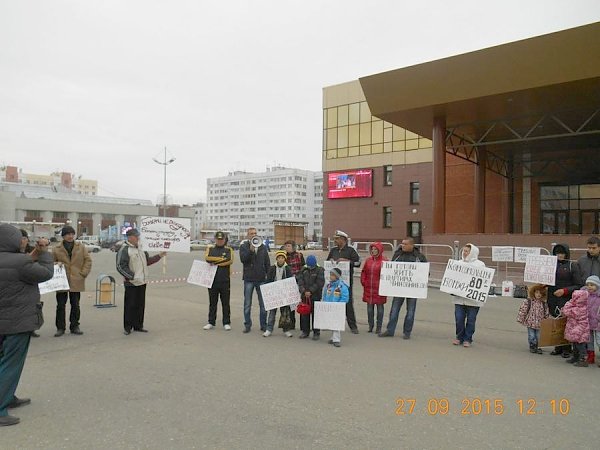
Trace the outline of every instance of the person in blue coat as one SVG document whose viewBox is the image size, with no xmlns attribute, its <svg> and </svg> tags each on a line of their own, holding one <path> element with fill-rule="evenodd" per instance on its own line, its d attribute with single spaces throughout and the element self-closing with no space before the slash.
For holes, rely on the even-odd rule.
<svg viewBox="0 0 600 450">
<path fill-rule="evenodd" d="M 322 302 L 333 302 L 348 303 L 349 299 L 349 290 L 348 286 L 341 278 L 342 273 L 340 269 L 336 267 L 330 271 L 330 280 L 324 289 Z M 333 330 L 332 335 L 332 339 L 328 342 L 336 347 L 341 347 L 341 330 Z"/>
</svg>

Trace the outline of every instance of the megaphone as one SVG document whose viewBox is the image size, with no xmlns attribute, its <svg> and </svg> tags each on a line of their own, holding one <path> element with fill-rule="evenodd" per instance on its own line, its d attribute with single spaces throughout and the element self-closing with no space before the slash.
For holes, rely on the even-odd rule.
<svg viewBox="0 0 600 450">
<path fill-rule="evenodd" d="M 258 248 L 263 244 L 263 239 L 259 236 L 253 236 L 250 242 L 253 247 Z"/>
</svg>

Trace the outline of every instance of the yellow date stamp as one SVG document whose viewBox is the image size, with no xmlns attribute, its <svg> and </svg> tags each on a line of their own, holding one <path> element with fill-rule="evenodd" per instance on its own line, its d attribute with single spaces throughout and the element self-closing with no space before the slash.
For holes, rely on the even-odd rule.
<svg viewBox="0 0 600 450">
<path fill-rule="evenodd" d="M 554 399 L 520 398 L 510 401 L 500 398 L 465 397 L 454 402 L 445 397 L 433 397 L 419 401 L 415 398 L 397 397 L 395 413 L 398 416 L 409 416 L 419 412 L 431 416 L 443 416 L 451 414 L 457 414 L 461 416 L 500 416 L 510 413 L 522 416 L 546 415 L 555 416 L 568 416 L 571 410 L 571 402 L 565 398 Z"/>
</svg>

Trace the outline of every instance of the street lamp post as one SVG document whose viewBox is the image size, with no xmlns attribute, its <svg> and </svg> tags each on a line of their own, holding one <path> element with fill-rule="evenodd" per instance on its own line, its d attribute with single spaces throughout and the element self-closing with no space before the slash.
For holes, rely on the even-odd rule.
<svg viewBox="0 0 600 450">
<path fill-rule="evenodd" d="M 164 169 L 163 184 L 163 216 L 167 216 L 166 209 L 166 200 L 167 202 L 166 193 L 166 170 L 167 166 L 175 161 L 175 159 L 173 156 L 171 159 L 167 160 L 167 150 L 165 145 L 164 152 L 164 158 L 162 162 L 158 160 L 155 158 L 152 160 L 158 164 L 163 165 Z"/>
</svg>

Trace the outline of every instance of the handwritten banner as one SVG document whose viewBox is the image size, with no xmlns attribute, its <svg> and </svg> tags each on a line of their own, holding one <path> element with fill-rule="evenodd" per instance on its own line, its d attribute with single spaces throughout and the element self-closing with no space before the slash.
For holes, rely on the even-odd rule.
<svg viewBox="0 0 600 450">
<path fill-rule="evenodd" d="M 472 300 L 475 304 L 480 305 L 485 304 L 494 275 L 494 269 L 474 266 L 461 261 L 453 260 L 449 260 L 440 286 L 440 291 L 444 292 L 468 299 Z"/>
<path fill-rule="evenodd" d="M 144 250 L 151 251 L 179 252 L 186 253 L 190 253 L 190 235 L 191 223 L 190 219 L 185 218 L 167 217 L 142 217 L 139 230 L 141 246 Z"/>
<path fill-rule="evenodd" d="M 514 252 L 514 261 L 516 262 L 525 263 L 528 255 L 540 255 L 540 248 L 536 247 L 515 247 Z"/>
<path fill-rule="evenodd" d="M 318 301 L 313 303 L 314 309 L 314 328 L 323 330 L 324 329 L 329 330 L 344 331 L 345 329 L 346 313 L 346 303 L 336 302 L 328 302 Z"/>
<path fill-rule="evenodd" d="M 211 288 L 213 283 L 214 279 L 218 266 L 216 265 L 212 265 L 204 261 L 198 260 L 194 260 L 189 274 L 187 280 L 188 283 L 205 287 Z"/>
<path fill-rule="evenodd" d="M 379 288 L 379 294 L 385 296 L 416 298 L 427 299 L 428 289 L 428 282 L 430 267 L 430 263 L 404 262 L 384 261 L 382 264 Z"/>
<path fill-rule="evenodd" d="M 538 283 L 551 286 L 555 285 L 555 280 L 557 264 L 557 256 L 541 255 L 528 255 L 526 261 L 524 272 L 524 282 Z"/>
<path fill-rule="evenodd" d="M 513 258 L 514 248 L 511 246 L 492 246 L 492 262 L 512 262 Z"/>
<path fill-rule="evenodd" d="M 324 261 L 323 265 L 325 273 L 325 279 L 327 283 L 329 279 L 329 272 L 334 268 L 339 268 L 342 272 L 341 279 L 350 287 L 350 261 L 341 261 L 337 262 L 333 261 Z"/>
<path fill-rule="evenodd" d="M 40 294 L 58 291 L 66 291 L 70 290 L 65 268 L 61 265 L 55 264 L 54 267 L 54 273 L 53 278 L 42 283 L 38 284 Z"/>
<path fill-rule="evenodd" d="M 299 289 L 295 277 L 290 277 L 285 279 L 269 283 L 262 284 L 260 287 L 264 304 L 265 310 L 270 310 L 289 305 L 294 305 L 300 303 L 301 299 Z"/>
</svg>

